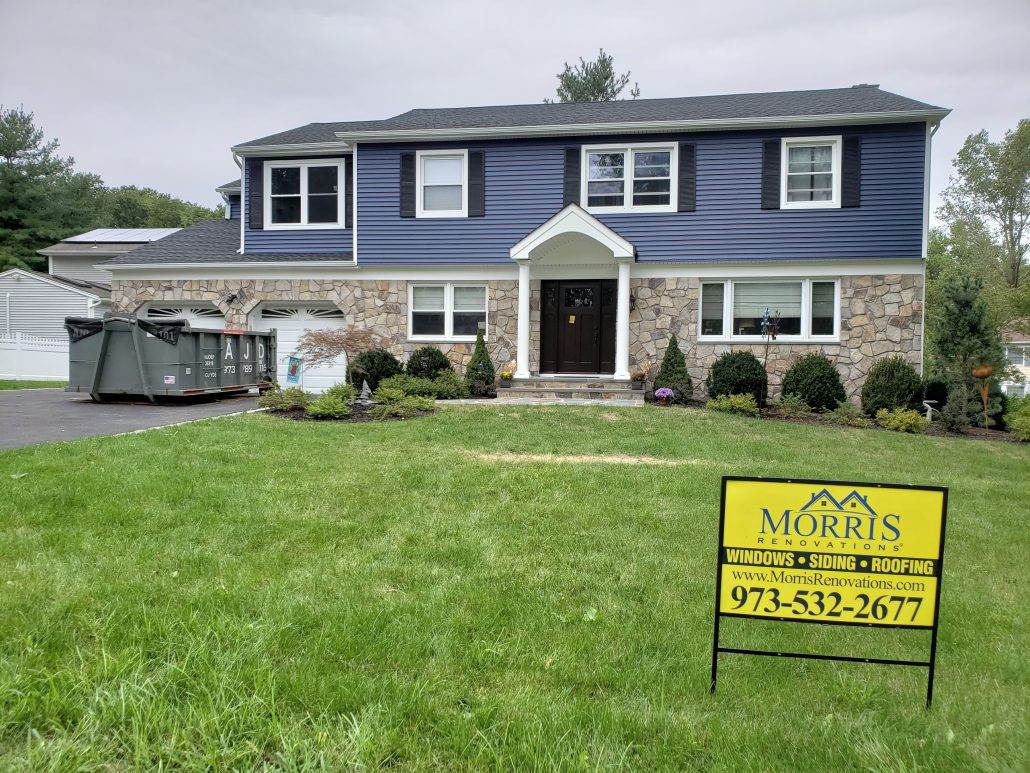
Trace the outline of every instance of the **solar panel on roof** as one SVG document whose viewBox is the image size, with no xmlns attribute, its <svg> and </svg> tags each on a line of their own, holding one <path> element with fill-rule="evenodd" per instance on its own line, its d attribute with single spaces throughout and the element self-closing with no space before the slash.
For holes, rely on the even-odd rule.
<svg viewBox="0 0 1030 773">
<path fill-rule="evenodd" d="M 62 240 L 66 242 L 79 243 L 84 242 L 95 243 L 145 243 L 155 241 L 180 231 L 180 228 L 144 228 L 126 229 L 100 228 Z"/>
</svg>

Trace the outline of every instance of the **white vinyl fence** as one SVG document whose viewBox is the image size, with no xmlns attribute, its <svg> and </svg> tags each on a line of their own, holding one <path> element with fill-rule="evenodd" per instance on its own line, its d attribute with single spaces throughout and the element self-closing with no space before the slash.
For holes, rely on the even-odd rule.
<svg viewBox="0 0 1030 773">
<path fill-rule="evenodd" d="M 67 381 L 69 376 L 69 343 L 67 339 L 38 337 L 17 332 L 9 336 L 0 336 L 0 379 L 29 380 L 44 380 Z"/>
</svg>

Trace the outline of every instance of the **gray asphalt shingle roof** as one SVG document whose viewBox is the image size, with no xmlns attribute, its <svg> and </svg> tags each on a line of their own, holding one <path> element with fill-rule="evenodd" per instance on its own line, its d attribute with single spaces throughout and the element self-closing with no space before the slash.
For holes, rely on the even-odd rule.
<svg viewBox="0 0 1030 773">
<path fill-rule="evenodd" d="M 238 254 L 237 250 L 240 243 L 240 220 L 213 219 L 200 221 L 162 240 L 148 244 L 100 265 L 107 267 L 147 264 L 157 265 L 186 263 L 195 264 L 228 263 L 311 262 L 352 260 L 352 252 L 317 253 Z"/>
<path fill-rule="evenodd" d="M 336 132 L 402 131 L 583 125 L 614 123 L 643 123 L 655 121 L 696 121 L 863 114 L 938 110 L 942 108 L 882 90 L 874 85 L 832 89 L 580 103 L 534 104 L 474 107 L 415 109 L 381 121 L 330 123 L 315 123 L 243 143 L 239 147 L 281 144 L 300 144 L 338 141 Z"/>
</svg>

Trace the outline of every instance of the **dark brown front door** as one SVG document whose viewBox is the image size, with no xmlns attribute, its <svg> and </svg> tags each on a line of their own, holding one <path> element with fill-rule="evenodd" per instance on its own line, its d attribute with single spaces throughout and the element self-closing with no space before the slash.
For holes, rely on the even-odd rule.
<svg viewBox="0 0 1030 773">
<path fill-rule="evenodd" d="M 542 281 L 541 338 L 541 373 L 610 373 L 614 371 L 616 280 Z"/>
</svg>

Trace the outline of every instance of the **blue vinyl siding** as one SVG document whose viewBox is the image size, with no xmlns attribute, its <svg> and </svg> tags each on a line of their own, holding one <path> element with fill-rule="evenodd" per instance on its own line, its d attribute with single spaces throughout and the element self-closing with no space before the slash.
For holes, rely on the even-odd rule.
<svg viewBox="0 0 1030 773">
<path fill-rule="evenodd" d="M 353 252 L 353 229 L 304 229 L 288 230 L 250 229 L 249 224 L 249 201 L 244 201 L 242 215 L 244 219 L 244 252 L 258 254 L 285 253 L 296 253 Z M 348 165 L 351 159 L 346 156 Z"/>
<path fill-rule="evenodd" d="M 697 211 L 689 213 L 621 213 L 597 216 L 636 247 L 638 261 L 881 258 L 919 257 L 922 251 L 924 123 L 773 132 L 767 131 L 638 137 L 639 142 L 694 142 L 697 147 Z M 358 149 L 358 262 L 364 266 L 431 263 L 474 264 L 507 262 L 511 246 L 562 208 L 564 149 L 582 144 L 632 142 L 633 138 L 600 137 L 539 140 L 516 140 L 452 144 L 455 148 L 484 149 L 486 170 L 486 217 L 461 219 L 403 219 L 399 217 L 399 160 L 401 152 L 449 145 L 360 145 Z M 836 210 L 762 210 L 760 206 L 762 143 L 766 138 L 860 133 L 862 141 L 862 206 Z"/>
<path fill-rule="evenodd" d="M 241 203 L 239 195 L 231 195 L 228 197 L 229 203 L 229 213 L 230 219 L 237 220 L 241 218 Z"/>
</svg>

